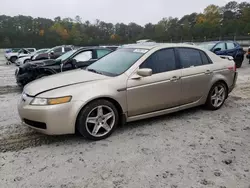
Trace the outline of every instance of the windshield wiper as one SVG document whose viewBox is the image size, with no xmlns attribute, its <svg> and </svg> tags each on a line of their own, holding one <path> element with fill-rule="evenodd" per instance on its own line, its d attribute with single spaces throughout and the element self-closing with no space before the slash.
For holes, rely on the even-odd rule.
<svg viewBox="0 0 250 188">
<path fill-rule="evenodd" d="M 102 73 L 94 69 L 87 69 L 89 68 L 85 69 L 91 72 L 98 73 L 96 74 L 101 74 L 102 76 Z"/>
</svg>

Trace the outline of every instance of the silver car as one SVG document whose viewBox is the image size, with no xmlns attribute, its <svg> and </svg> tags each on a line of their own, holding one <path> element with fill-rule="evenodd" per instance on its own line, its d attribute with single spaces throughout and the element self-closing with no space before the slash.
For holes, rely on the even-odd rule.
<svg viewBox="0 0 250 188">
<path fill-rule="evenodd" d="M 51 135 L 72 134 L 77 131 L 88 139 L 97 140 L 103 139 L 111 135 L 117 126 L 123 123 L 158 116 L 201 105 L 206 105 L 206 107 L 212 110 L 216 110 L 221 107 L 234 87 L 237 79 L 237 74 L 234 61 L 223 59 L 211 52 L 193 45 L 181 44 L 142 44 L 126 45 L 97 61 L 85 69 L 80 69 L 42 78 L 32 82 L 25 87 L 18 106 L 18 110 L 23 123 L 43 133 Z"/>
</svg>

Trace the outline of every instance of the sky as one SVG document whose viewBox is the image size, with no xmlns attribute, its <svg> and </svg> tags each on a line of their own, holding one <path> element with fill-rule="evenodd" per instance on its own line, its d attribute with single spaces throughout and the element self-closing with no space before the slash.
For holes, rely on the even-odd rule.
<svg viewBox="0 0 250 188">
<path fill-rule="evenodd" d="M 115 23 L 122 22 L 126 24 L 133 22 L 142 25 L 150 22 L 155 24 L 163 18 L 171 16 L 180 18 L 185 15 L 195 12 L 203 12 L 204 8 L 211 4 L 222 6 L 229 2 L 228 0 L 0 0 L 0 15 L 4 14 L 9 16 L 24 15 L 35 17 L 54 18 L 60 15 L 62 18 L 69 17 L 74 18 L 78 14 L 84 21 L 88 20 L 93 23 L 97 19 L 107 22 Z M 235 1 L 242 2 L 241 0 Z"/>
</svg>

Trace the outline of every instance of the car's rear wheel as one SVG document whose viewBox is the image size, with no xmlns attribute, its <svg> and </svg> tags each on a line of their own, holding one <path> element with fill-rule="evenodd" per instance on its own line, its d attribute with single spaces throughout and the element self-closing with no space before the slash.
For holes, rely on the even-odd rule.
<svg viewBox="0 0 250 188">
<path fill-rule="evenodd" d="M 226 99 L 228 94 L 228 90 L 226 86 L 223 82 L 217 82 L 217 83 L 213 85 L 209 93 L 206 103 L 206 107 L 211 110 L 217 110 L 221 108 L 224 103 Z"/>
<path fill-rule="evenodd" d="M 78 116 L 76 127 L 80 134 L 85 137 L 92 140 L 100 140 L 109 137 L 115 129 L 119 121 L 119 117 L 118 112 L 114 104 L 106 100 L 96 100 L 86 105 L 81 111 Z"/>
<path fill-rule="evenodd" d="M 14 62 L 18 59 L 16 58 L 18 57 L 14 56 L 10 58 L 10 62 L 12 63 L 16 63 Z"/>
</svg>

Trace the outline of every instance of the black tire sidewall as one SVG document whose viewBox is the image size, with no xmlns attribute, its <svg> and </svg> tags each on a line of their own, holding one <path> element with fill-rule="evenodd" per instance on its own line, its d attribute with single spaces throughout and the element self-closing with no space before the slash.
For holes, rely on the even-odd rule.
<svg viewBox="0 0 250 188">
<path fill-rule="evenodd" d="M 13 56 L 15 57 L 11 57 L 10 60 L 11 63 L 15 63 L 15 62 L 17 59 L 17 57 Z M 14 62 L 14 60 L 15 60 L 15 61 Z"/>
<path fill-rule="evenodd" d="M 207 109 L 212 110 L 217 110 L 221 108 L 225 102 L 226 99 L 228 94 L 228 90 L 225 84 L 221 82 L 218 82 L 214 84 L 210 90 L 207 98 L 206 105 Z M 222 104 L 218 107 L 214 107 L 212 104 L 211 97 L 212 97 L 212 93 L 215 87 L 219 85 L 222 85 L 224 88 L 226 92 L 225 94 L 225 98 Z"/>
<path fill-rule="evenodd" d="M 110 136 L 116 128 L 118 124 L 119 120 L 119 115 L 117 110 L 114 104 L 107 100 L 99 99 L 101 100 L 96 100 L 86 105 L 80 112 L 77 119 L 76 126 L 77 131 L 83 136 L 88 139 L 93 140 L 95 141 L 104 139 Z M 115 121 L 114 125 L 109 133 L 103 136 L 99 137 L 95 137 L 88 133 L 86 126 L 86 120 L 89 113 L 92 110 L 96 107 L 101 105 L 105 105 L 109 107 L 114 111 L 115 117 Z"/>
<path fill-rule="evenodd" d="M 236 68 L 240 68 L 242 65 L 244 58 L 245 57 L 238 56 L 237 58 L 236 56 L 235 62 Z"/>
</svg>

